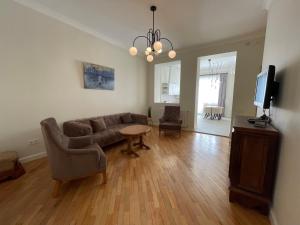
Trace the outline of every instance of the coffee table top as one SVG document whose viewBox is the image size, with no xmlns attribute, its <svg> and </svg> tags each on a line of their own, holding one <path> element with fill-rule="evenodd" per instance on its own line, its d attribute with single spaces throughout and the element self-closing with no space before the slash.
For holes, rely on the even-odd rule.
<svg viewBox="0 0 300 225">
<path fill-rule="evenodd" d="M 145 134 L 151 131 L 151 127 L 144 125 L 130 125 L 132 126 L 128 126 L 124 128 L 123 128 L 119 131 L 122 135 L 127 136 L 137 136 Z"/>
</svg>

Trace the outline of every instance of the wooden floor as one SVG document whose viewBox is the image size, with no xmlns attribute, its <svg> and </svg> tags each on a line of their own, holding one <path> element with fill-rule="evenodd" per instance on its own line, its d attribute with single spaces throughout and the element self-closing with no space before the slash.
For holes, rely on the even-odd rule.
<svg viewBox="0 0 300 225">
<path fill-rule="evenodd" d="M 14 224 L 43 225 L 61 225 L 70 224 L 74 225 L 113 224 L 140 225 L 156 224 L 173 225 L 270 225 L 268 218 L 257 213 L 234 204 L 230 204 L 228 200 L 228 173 L 229 139 L 196 133 L 188 132 L 183 132 L 181 138 L 169 136 L 159 138 L 156 128 L 144 141 L 151 146 L 151 151 L 139 150 L 140 157 L 135 159 L 120 153 L 120 150 L 126 147 L 125 143 L 111 147 L 106 151 L 108 158 L 108 184 L 102 184 L 102 177 L 99 175 L 65 184 L 60 197 L 56 200 L 51 197 L 52 186 L 47 159 L 41 159 L 25 164 L 27 174 L 17 180 L 0 183 L 0 225 Z"/>
</svg>

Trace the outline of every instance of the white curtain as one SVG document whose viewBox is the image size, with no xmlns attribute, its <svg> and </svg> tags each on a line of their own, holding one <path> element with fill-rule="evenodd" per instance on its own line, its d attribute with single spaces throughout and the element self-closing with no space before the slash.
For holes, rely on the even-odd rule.
<svg viewBox="0 0 300 225">
<path fill-rule="evenodd" d="M 219 99 L 220 81 L 220 75 L 202 75 L 199 77 L 198 94 L 198 113 L 202 114 L 203 113 L 203 109 L 205 105 L 212 105 L 217 106 L 218 104 Z"/>
</svg>

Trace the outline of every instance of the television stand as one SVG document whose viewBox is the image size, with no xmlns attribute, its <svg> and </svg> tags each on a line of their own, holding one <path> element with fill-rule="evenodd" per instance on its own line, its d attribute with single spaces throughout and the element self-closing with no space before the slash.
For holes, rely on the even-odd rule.
<svg viewBox="0 0 300 225">
<path fill-rule="evenodd" d="M 269 208 L 271 204 L 272 200 L 274 185 L 276 170 L 276 166 L 278 154 L 278 145 L 280 136 L 279 131 L 270 125 L 268 125 L 264 128 L 258 128 L 251 125 L 247 122 L 248 117 L 236 116 L 233 122 L 233 128 L 231 145 L 229 173 L 230 182 L 229 193 L 229 198 L 230 202 L 236 202 L 251 208 L 256 209 L 265 214 L 269 214 Z"/>
</svg>

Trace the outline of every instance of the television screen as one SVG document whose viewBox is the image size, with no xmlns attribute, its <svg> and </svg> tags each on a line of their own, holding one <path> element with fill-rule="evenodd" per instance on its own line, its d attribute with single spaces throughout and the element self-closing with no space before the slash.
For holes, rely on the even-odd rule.
<svg viewBox="0 0 300 225">
<path fill-rule="evenodd" d="M 256 86 L 255 105 L 260 106 L 258 107 L 263 107 L 263 106 L 265 99 L 266 90 L 267 84 L 268 73 L 266 72 L 264 72 L 257 77 Z"/>
<path fill-rule="evenodd" d="M 265 109 L 271 108 L 270 107 L 270 103 L 272 99 L 272 97 L 274 93 L 275 81 L 274 83 L 275 71 L 275 66 L 270 65 L 272 66 L 269 66 L 268 70 L 264 71 L 257 76 L 256 86 L 256 90 L 254 104 L 259 107 Z"/>
</svg>

